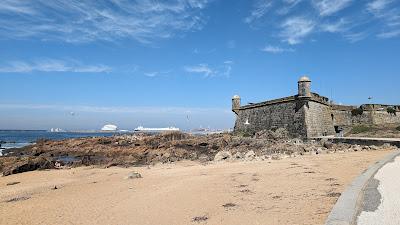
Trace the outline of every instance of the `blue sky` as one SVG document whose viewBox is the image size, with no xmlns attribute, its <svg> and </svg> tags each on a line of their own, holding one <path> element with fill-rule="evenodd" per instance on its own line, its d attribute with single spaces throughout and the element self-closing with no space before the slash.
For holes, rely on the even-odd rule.
<svg viewBox="0 0 400 225">
<path fill-rule="evenodd" d="M 69 129 L 98 129 L 106 123 L 113 123 L 124 129 L 131 129 L 137 126 L 177 126 L 183 129 L 196 127 L 227 128 L 233 127 L 234 116 L 231 110 L 231 97 L 235 94 L 240 94 L 243 103 L 261 101 L 295 94 L 299 77 L 306 74 L 313 80 L 313 91 L 334 99 L 338 103 L 358 105 L 369 102 L 368 97 L 372 95 L 374 103 L 399 104 L 400 62 L 400 0 L 390 0 L 201 0 L 141 1 L 119 0 L 102 1 L 20 0 L 3 0 L 0 6 L 0 129 L 47 129 L 54 127 Z"/>
</svg>

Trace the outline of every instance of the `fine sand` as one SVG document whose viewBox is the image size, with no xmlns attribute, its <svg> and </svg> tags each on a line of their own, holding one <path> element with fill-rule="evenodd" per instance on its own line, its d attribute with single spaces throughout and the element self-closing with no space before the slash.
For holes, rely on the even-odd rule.
<svg viewBox="0 0 400 225">
<path fill-rule="evenodd" d="M 270 225 L 285 224 L 323 224 L 331 209 L 346 186 L 358 175 L 370 165 L 387 155 L 391 151 L 366 151 L 297 157 L 275 161 L 214 163 L 203 165 L 193 162 L 184 162 L 137 168 L 110 168 L 106 169 L 85 167 L 72 169 L 29 172 L 0 178 L 0 224 L 116 224 L 159 225 L 222 224 L 237 225 L 251 224 Z M 131 171 L 138 171 L 144 178 L 132 179 L 125 179 Z"/>
</svg>

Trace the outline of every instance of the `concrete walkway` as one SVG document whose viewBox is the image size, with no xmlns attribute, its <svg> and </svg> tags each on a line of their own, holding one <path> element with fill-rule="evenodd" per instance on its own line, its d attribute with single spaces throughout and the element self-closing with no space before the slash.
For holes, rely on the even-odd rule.
<svg viewBox="0 0 400 225">
<path fill-rule="evenodd" d="M 352 225 L 356 224 L 361 225 L 400 225 L 400 151 L 396 151 L 375 164 L 365 171 L 350 184 L 338 200 L 327 219 L 326 225 Z"/>
<path fill-rule="evenodd" d="M 308 139 L 318 140 L 327 139 L 335 143 L 346 143 L 350 144 L 369 145 L 377 145 L 377 146 L 385 144 L 390 144 L 396 146 L 400 148 L 400 138 L 380 138 L 360 137 L 343 137 L 325 136 L 322 136 L 318 137 L 313 137 Z"/>
<path fill-rule="evenodd" d="M 397 156 L 393 161 L 386 164 L 377 172 L 373 178 L 369 180 L 367 186 L 364 190 L 364 196 L 362 204 L 362 210 L 357 220 L 357 225 L 379 225 L 383 224 L 388 225 L 400 225 L 400 156 Z"/>
</svg>

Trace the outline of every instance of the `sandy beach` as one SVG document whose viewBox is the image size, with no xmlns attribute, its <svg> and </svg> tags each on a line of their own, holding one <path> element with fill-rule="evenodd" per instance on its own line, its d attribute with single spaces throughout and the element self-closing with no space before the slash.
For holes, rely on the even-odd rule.
<svg viewBox="0 0 400 225">
<path fill-rule="evenodd" d="M 393 151 L 380 150 L 304 156 L 293 158 L 252 162 L 230 162 L 212 163 L 205 165 L 189 161 L 172 164 L 164 164 L 148 167 L 138 167 L 124 168 L 114 167 L 105 169 L 101 168 L 85 167 L 70 169 L 27 172 L 6 177 L 0 177 L 0 224 L 138 224 L 142 225 L 219 224 L 323 224 L 328 214 L 342 192 L 349 183 L 367 167 Z M 127 179 L 128 174 L 133 171 L 139 172 L 143 178 Z"/>
</svg>

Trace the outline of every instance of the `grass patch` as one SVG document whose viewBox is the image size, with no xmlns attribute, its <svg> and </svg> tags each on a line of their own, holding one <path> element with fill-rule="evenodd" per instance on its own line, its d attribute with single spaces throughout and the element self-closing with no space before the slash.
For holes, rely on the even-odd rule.
<svg viewBox="0 0 400 225">
<path fill-rule="evenodd" d="M 352 134 L 357 134 L 364 133 L 368 132 L 373 131 L 373 128 L 368 126 L 362 125 L 356 125 L 358 126 L 354 126 L 351 131 Z"/>
</svg>

